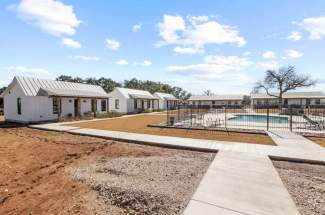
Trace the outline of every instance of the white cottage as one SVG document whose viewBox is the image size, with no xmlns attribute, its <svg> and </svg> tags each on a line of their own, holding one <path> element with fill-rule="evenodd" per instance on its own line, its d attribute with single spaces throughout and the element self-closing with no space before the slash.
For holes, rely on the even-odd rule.
<svg viewBox="0 0 325 215">
<path fill-rule="evenodd" d="M 174 95 L 165 93 L 156 92 L 156 93 L 152 94 L 159 100 L 155 101 L 155 107 L 156 109 L 165 110 L 168 108 L 175 108 L 177 105 L 179 101 Z"/>
<path fill-rule="evenodd" d="M 15 77 L 6 90 L 2 94 L 1 96 L 4 100 L 4 116 L 7 121 L 26 123 L 57 120 L 61 117 L 70 117 L 81 116 L 89 114 L 95 114 L 99 112 L 108 112 L 108 95 L 102 87 L 93 85 L 84 84 L 40 79 L 23 77 Z"/>
<path fill-rule="evenodd" d="M 156 109 L 154 106 L 155 101 L 159 99 L 153 96 L 150 92 L 146 91 L 126 88 L 117 87 L 110 93 L 109 94 L 109 107 L 110 111 L 115 111 L 121 113 L 136 113 L 148 110 L 148 111 L 152 111 Z"/>
</svg>

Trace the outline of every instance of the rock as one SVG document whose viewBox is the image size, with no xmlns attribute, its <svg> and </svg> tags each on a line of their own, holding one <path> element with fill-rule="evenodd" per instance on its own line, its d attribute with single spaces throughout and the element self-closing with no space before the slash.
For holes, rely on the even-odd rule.
<svg viewBox="0 0 325 215">
<path fill-rule="evenodd" d="M 2 204 L 9 198 L 7 196 L 0 196 L 0 204 Z"/>
</svg>

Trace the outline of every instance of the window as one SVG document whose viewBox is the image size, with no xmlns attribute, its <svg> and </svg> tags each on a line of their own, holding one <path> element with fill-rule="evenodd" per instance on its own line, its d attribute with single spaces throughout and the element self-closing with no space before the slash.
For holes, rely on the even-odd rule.
<svg viewBox="0 0 325 215">
<path fill-rule="evenodd" d="M 135 99 L 134 102 L 134 109 L 137 109 L 138 107 L 138 100 Z"/>
<path fill-rule="evenodd" d="M 320 105 L 320 99 L 315 99 L 315 103 L 316 105 Z"/>
<path fill-rule="evenodd" d="M 106 100 L 101 100 L 101 110 L 103 111 L 107 111 L 107 106 L 106 108 L 107 104 L 106 106 Z"/>
<path fill-rule="evenodd" d="M 53 98 L 53 114 L 58 114 L 58 106 L 59 102 L 58 98 Z"/>
<path fill-rule="evenodd" d="M 17 114 L 20 115 L 21 115 L 22 111 L 21 110 L 21 98 L 17 98 Z"/>
<path fill-rule="evenodd" d="M 119 100 L 117 98 L 115 101 L 115 109 L 119 109 Z"/>
<path fill-rule="evenodd" d="M 149 100 L 147 100 L 147 108 L 150 109 L 151 103 L 151 101 Z"/>
</svg>

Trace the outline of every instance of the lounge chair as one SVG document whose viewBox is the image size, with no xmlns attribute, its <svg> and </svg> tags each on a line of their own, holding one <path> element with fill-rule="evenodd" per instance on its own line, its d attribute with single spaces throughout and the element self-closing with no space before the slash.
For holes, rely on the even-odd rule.
<svg viewBox="0 0 325 215">
<path fill-rule="evenodd" d="M 312 126 L 316 129 L 317 129 L 321 130 L 325 128 L 325 126 L 324 122 L 315 121 L 311 119 L 306 115 L 303 115 L 303 118 L 307 121 L 310 126 L 310 130 L 312 127 Z"/>
</svg>

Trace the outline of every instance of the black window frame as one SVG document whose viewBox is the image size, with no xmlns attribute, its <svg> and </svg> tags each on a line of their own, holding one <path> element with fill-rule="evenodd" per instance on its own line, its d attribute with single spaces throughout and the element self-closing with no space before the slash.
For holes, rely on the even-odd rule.
<svg viewBox="0 0 325 215">
<path fill-rule="evenodd" d="M 52 108 L 53 114 L 58 114 L 59 112 L 59 99 L 54 97 L 53 96 L 52 104 Z"/>
<path fill-rule="evenodd" d="M 106 112 L 107 110 L 107 101 L 103 99 L 101 101 L 101 110 L 102 112 Z"/>
<path fill-rule="evenodd" d="M 115 109 L 120 109 L 119 99 L 115 99 Z"/>
<path fill-rule="evenodd" d="M 22 114 L 22 107 L 21 100 L 23 100 L 19 97 L 18 99 L 17 97 L 17 114 L 20 115 Z"/>
</svg>

